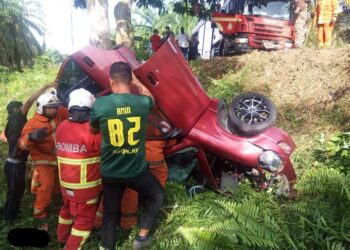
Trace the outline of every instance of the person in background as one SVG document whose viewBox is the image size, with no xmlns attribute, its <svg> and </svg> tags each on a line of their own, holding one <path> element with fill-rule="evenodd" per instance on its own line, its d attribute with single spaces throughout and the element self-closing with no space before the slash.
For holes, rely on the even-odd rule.
<svg viewBox="0 0 350 250">
<path fill-rule="evenodd" d="M 199 42 L 198 37 L 198 33 L 194 33 L 191 38 L 190 42 L 189 53 L 188 60 L 196 60 L 198 56 L 198 48 Z"/>
<path fill-rule="evenodd" d="M 153 30 L 153 34 L 150 38 L 152 52 L 154 53 L 160 48 L 161 44 L 161 39 L 159 35 L 158 34 L 158 30 L 156 29 Z"/>
<path fill-rule="evenodd" d="M 165 29 L 165 31 L 164 31 L 162 39 L 162 43 L 166 42 L 167 40 L 171 35 L 174 36 L 174 33 L 171 31 L 169 26 L 166 26 Z"/>
<path fill-rule="evenodd" d="M 181 27 L 180 30 L 180 34 L 177 35 L 176 40 L 180 48 L 180 49 L 184 56 L 186 60 L 188 60 L 189 44 L 189 37 L 184 31 L 184 27 Z"/>
<path fill-rule="evenodd" d="M 46 90 L 51 87 L 56 87 L 58 83 L 54 81 L 45 85 L 36 91 L 28 98 L 24 104 L 18 101 L 12 101 L 6 106 L 8 115 L 7 119 L 7 123 L 1 140 L 8 143 L 8 156 L 4 165 L 5 176 L 7 181 L 7 194 L 6 201 L 1 214 L 2 218 L 7 221 L 12 221 L 17 219 L 20 207 L 20 203 L 25 189 L 25 183 L 26 161 L 28 153 L 24 152 L 18 148 L 18 139 L 20 138 L 22 130 L 27 121 L 27 115 L 34 101 Z"/>
<path fill-rule="evenodd" d="M 40 95 L 37 101 L 37 110 L 33 117 L 24 125 L 21 136 L 18 141 L 18 145 L 21 150 L 28 151 L 33 161 L 35 167 L 33 175 L 34 181 L 34 188 L 32 185 L 32 190 L 37 194 L 34 203 L 33 217 L 41 223 L 43 228 L 47 228 L 48 224 L 42 221 L 47 218 L 48 215 L 46 210 L 51 202 L 52 196 L 57 184 L 57 164 L 55 138 L 56 128 L 61 122 L 67 118 L 67 109 L 60 106 L 60 102 L 56 95 L 56 91 L 52 91 Z"/>
<path fill-rule="evenodd" d="M 296 0 L 295 2 L 295 6 L 294 17 L 295 23 L 294 27 L 295 29 L 295 44 L 294 44 L 296 48 L 300 48 L 302 47 L 306 37 L 307 31 L 307 1 L 309 0 Z"/>
<path fill-rule="evenodd" d="M 332 34 L 337 18 L 337 14 L 339 6 L 338 0 L 317 0 L 316 7 L 315 23 L 316 23 L 318 30 L 318 45 L 320 48 L 325 47 L 330 47 L 330 46 L 332 42 Z"/>
<path fill-rule="evenodd" d="M 95 100 L 92 94 L 86 90 L 82 88 L 70 92 L 68 103 L 69 115 L 68 120 L 64 121 L 57 127 L 56 138 L 57 157 L 61 190 L 63 200 L 63 204 L 60 211 L 58 222 L 57 233 L 58 241 L 65 250 L 72 250 L 79 249 L 89 236 L 91 231 L 94 226 L 95 216 L 101 191 L 100 162 L 100 150 L 101 138 L 100 134 L 94 135 L 90 133 L 89 124 L 90 111 Z"/>
<path fill-rule="evenodd" d="M 110 70 L 110 81 L 112 93 L 111 95 L 100 97 L 96 100 L 91 111 L 90 120 L 90 129 L 94 134 L 100 131 L 102 135 L 101 164 L 101 175 L 103 190 L 103 216 L 101 230 L 102 245 L 99 249 L 115 249 L 116 239 L 116 228 L 117 224 L 120 219 L 120 205 L 125 188 L 130 188 L 135 190 L 145 197 L 146 204 L 141 217 L 140 230 L 133 244 L 133 249 L 140 249 L 144 247 L 150 246 L 150 239 L 148 235 L 160 210 L 164 197 L 164 190 L 155 177 L 150 173 L 145 157 L 145 147 L 146 127 L 147 117 L 154 105 L 154 101 L 150 92 L 132 75 L 132 71 L 130 65 L 124 62 L 116 62 L 111 65 Z M 140 95 L 135 95 L 131 93 L 131 87 L 132 83 L 138 87 Z"/>
</svg>

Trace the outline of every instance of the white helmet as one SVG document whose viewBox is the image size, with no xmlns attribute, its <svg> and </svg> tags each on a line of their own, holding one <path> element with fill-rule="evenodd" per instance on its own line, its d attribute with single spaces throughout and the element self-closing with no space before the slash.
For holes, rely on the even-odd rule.
<svg viewBox="0 0 350 250">
<path fill-rule="evenodd" d="M 42 114 L 44 114 L 44 112 L 43 108 L 46 107 L 58 107 L 60 104 L 60 102 L 56 95 L 56 94 L 55 90 L 54 92 L 48 92 L 41 95 L 39 97 L 37 100 L 37 113 Z"/>
<path fill-rule="evenodd" d="M 69 100 L 68 109 L 71 109 L 71 107 L 78 107 L 83 108 L 81 107 L 86 107 L 91 109 L 93 104 L 95 100 L 94 96 L 88 91 L 86 89 L 82 88 L 78 89 L 77 89 L 71 92 L 69 96 Z"/>
</svg>

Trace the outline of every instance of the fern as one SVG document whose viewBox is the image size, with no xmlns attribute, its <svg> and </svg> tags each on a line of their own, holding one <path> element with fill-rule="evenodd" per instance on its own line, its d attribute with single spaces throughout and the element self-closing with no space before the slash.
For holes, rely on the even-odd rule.
<svg viewBox="0 0 350 250">
<path fill-rule="evenodd" d="M 212 210 L 215 214 L 216 219 L 206 226 L 196 227 L 182 227 L 178 230 L 183 236 L 189 242 L 191 246 L 198 247 L 203 249 L 207 247 L 213 249 L 213 245 L 219 249 L 224 249 L 231 246 L 236 245 L 263 248 L 279 248 L 278 244 L 281 240 L 279 232 L 279 227 L 271 216 L 264 215 L 263 210 L 251 203 L 247 202 L 241 204 L 237 204 L 233 202 L 224 200 L 215 200 L 216 208 Z"/>
<path fill-rule="evenodd" d="M 350 204 L 349 193 L 349 176 L 345 176 L 338 171 L 330 168 L 324 168 L 315 169 L 308 171 L 299 181 L 296 187 L 299 195 L 298 200 L 292 204 L 286 204 L 285 209 L 285 215 L 286 223 L 290 232 L 294 232 L 290 236 L 298 245 L 301 248 L 308 248 L 311 246 L 316 249 L 342 249 L 342 247 L 349 246 L 350 226 L 350 213 L 348 208 Z"/>
</svg>

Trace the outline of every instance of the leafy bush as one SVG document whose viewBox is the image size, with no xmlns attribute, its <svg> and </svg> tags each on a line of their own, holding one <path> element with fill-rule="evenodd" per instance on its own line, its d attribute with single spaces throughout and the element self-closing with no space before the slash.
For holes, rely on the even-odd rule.
<svg viewBox="0 0 350 250">
<path fill-rule="evenodd" d="M 342 173 L 346 174 L 350 174 L 350 132 L 344 132 L 340 133 L 333 134 L 328 141 L 326 141 L 323 134 L 321 134 L 319 142 L 319 147 L 315 150 L 315 154 L 324 162 L 326 166 L 336 169 Z"/>
</svg>

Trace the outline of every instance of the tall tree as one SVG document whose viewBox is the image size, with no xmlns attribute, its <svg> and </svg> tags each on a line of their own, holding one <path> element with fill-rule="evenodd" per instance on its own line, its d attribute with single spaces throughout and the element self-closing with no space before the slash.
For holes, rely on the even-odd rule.
<svg viewBox="0 0 350 250">
<path fill-rule="evenodd" d="M 116 36 L 115 41 L 117 45 L 120 45 L 128 47 L 132 47 L 133 43 L 133 39 L 134 35 L 131 20 L 131 8 L 133 1 L 134 0 L 119 0 L 114 8 L 114 15 L 116 23 Z"/>
<path fill-rule="evenodd" d="M 19 69 L 23 66 L 31 63 L 34 57 L 42 52 L 41 47 L 33 33 L 35 32 L 42 36 L 43 32 L 43 22 L 41 18 L 43 16 L 40 4 L 38 2 L 31 0 L 0 0 L 0 65 L 11 67 L 16 67 Z"/>
<path fill-rule="evenodd" d="M 88 13 L 89 21 L 90 35 L 89 39 L 91 45 L 102 48 L 107 49 L 112 48 L 113 44 L 112 40 L 110 36 L 110 26 L 108 16 L 108 0 L 74 0 L 74 6 L 78 8 L 86 8 Z"/>
<path fill-rule="evenodd" d="M 92 33 L 90 36 L 91 38 L 92 34 L 95 38 L 100 39 L 104 38 L 107 31 L 109 35 L 108 8 L 108 0 L 74 0 L 74 6 L 81 8 L 87 8 L 90 21 L 90 25 L 92 30 L 96 30 L 97 36 Z M 118 0 L 114 9 L 114 13 L 116 24 L 116 37 L 115 42 L 117 45 L 121 45 L 131 47 L 133 42 L 133 31 L 131 21 L 131 13 L 130 9 L 135 0 Z M 154 7 L 161 9 L 163 8 L 163 0 L 137 0 L 136 3 L 139 7 L 143 6 L 147 6 Z M 93 43 L 90 38 L 90 43 L 101 48 L 103 43 Z M 93 8 L 98 8 L 98 9 L 95 15 L 92 14 Z M 102 22 L 103 17 L 106 20 Z M 88 10 L 90 5 L 90 11 Z M 105 31 L 102 30 L 104 27 Z M 98 26 L 100 27 L 93 27 Z"/>
</svg>

